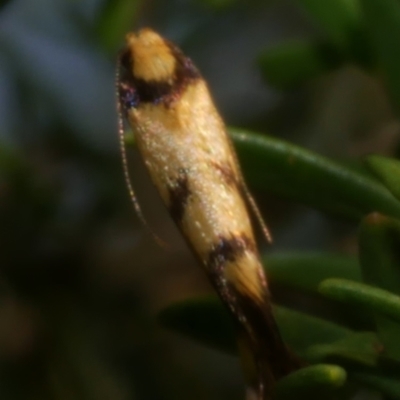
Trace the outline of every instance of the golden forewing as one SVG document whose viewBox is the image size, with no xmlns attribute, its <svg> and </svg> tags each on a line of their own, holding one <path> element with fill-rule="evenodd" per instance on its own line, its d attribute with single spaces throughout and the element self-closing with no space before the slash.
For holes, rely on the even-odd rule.
<svg viewBox="0 0 400 400">
<path fill-rule="evenodd" d="M 269 301 L 269 294 L 263 270 L 257 250 L 245 200 L 246 195 L 257 216 L 261 218 L 259 212 L 244 183 L 233 148 L 227 135 L 225 126 L 216 110 L 206 85 L 192 62 L 173 45 L 149 29 L 128 37 L 128 46 L 121 56 L 124 72 L 121 76 L 120 91 L 119 95 L 127 117 L 135 133 L 138 146 L 151 177 L 171 215 L 202 264 L 221 298 L 233 314 L 253 357 L 258 372 L 252 383 L 259 399 L 266 399 L 269 395 L 264 389 L 275 380 L 297 366 L 284 345 L 276 328 Z"/>
</svg>

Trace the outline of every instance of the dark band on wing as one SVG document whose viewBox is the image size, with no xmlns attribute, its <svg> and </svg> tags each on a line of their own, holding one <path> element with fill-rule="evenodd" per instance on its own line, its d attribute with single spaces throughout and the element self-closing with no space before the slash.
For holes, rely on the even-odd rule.
<svg viewBox="0 0 400 400">
<path fill-rule="evenodd" d="M 173 184 L 168 187 L 169 193 L 169 211 L 171 216 L 176 223 L 180 224 L 184 216 L 185 210 L 190 194 L 189 180 L 186 171 L 180 171 L 179 175 Z"/>
<path fill-rule="evenodd" d="M 233 262 L 237 260 L 247 251 L 255 252 L 255 243 L 247 236 L 244 233 L 239 235 L 233 235 L 229 237 L 220 237 L 219 241 L 214 244 L 208 255 L 207 262 L 206 261 L 207 267 L 211 270 L 219 270 L 224 267 L 224 264 L 229 261 L 229 262 Z"/>
<path fill-rule="evenodd" d="M 244 332 L 244 337 L 250 347 L 255 358 L 255 362 L 266 387 L 269 387 L 278 380 L 289 373 L 297 369 L 301 366 L 300 360 L 287 348 L 280 335 L 270 305 L 270 301 L 268 291 L 266 290 L 264 299 L 240 292 L 230 283 L 223 279 L 223 275 L 214 270 L 210 270 L 209 275 L 219 295 L 225 304 L 235 316 L 235 321 L 238 325 L 239 331 Z"/>
<path fill-rule="evenodd" d="M 124 96 L 119 95 L 125 110 L 131 107 L 137 107 L 142 103 L 148 103 L 157 104 L 161 103 L 168 106 L 177 99 L 187 86 L 202 77 L 190 58 L 186 57 L 178 48 L 169 41 L 165 42 L 175 59 L 175 70 L 172 77 L 167 81 L 145 80 L 134 76 L 132 72 L 134 60 L 130 51 L 127 49 L 122 52 L 120 56 L 121 74 L 121 82 L 124 86 L 129 87 L 131 92 L 134 93 L 134 100 L 124 104 Z"/>
<path fill-rule="evenodd" d="M 280 336 L 279 331 L 274 318 L 272 309 L 270 306 L 270 298 L 265 298 L 264 302 L 236 290 L 232 285 L 228 283 L 231 295 L 235 297 L 238 313 L 242 314 L 246 319 L 247 329 L 251 331 L 251 336 L 255 342 L 254 354 L 258 354 L 263 363 L 263 367 L 272 370 L 272 375 L 278 380 L 294 370 L 299 368 L 300 362 L 295 355 L 290 352 Z M 269 296 L 266 292 L 265 297 Z"/>
</svg>

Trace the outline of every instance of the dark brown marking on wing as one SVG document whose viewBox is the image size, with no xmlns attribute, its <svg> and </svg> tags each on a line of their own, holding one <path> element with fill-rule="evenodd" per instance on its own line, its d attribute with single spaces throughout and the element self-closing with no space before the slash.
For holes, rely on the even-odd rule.
<svg viewBox="0 0 400 400">
<path fill-rule="evenodd" d="M 233 187 L 237 188 L 239 183 L 238 182 L 238 178 L 235 172 L 232 168 L 228 163 L 223 163 L 213 162 L 212 164 L 213 166 L 219 173 L 227 185 Z"/>
<path fill-rule="evenodd" d="M 248 327 L 251 331 L 251 335 L 254 341 L 253 348 L 254 354 L 258 354 L 260 366 L 260 369 L 270 369 L 275 379 L 278 380 L 300 367 L 300 362 L 295 355 L 290 352 L 282 339 L 275 321 L 268 292 L 266 290 L 263 300 L 238 291 L 231 285 L 230 289 L 236 299 L 237 308 L 241 314 L 245 316 Z M 263 374 L 267 374 L 266 370 Z"/>
<path fill-rule="evenodd" d="M 220 269 L 223 268 L 226 262 L 233 262 L 238 259 L 247 251 L 255 252 L 255 243 L 248 237 L 243 233 L 239 235 L 232 235 L 229 237 L 220 237 L 219 241 L 213 245 L 210 251 L 206 262 L 207 266 L 210 270 L 215 270 L 220 272 Z"/>
<path fill-rule="evenodd" d="M 134 76 L 132 72 L 134 60 L 130 51 L 126 49 L 120 54 L 121 76 L 121 84 L 129 88 L 135 95 L 135 101 L 124 102 L 124 96 L 120 96 L 124 109 L 128 109 L 132 107 L 136 108 L 142 103 L 150 103 L 157 104 L 161 103 L 168 107 L 179 98 L 181 94 L 188 85 L 202 77 L 190 58 L 186 57 L 178 48 L 166 39 L 165 43 L 169 48 L 176 61 L 175 66 L 175 70 L 172 76 L 167 80 L 145 80 Z"/>
<path fill-rule="evenodd" d="M 190 195 L 189 180 L 186 171 L 180 171 L 178 177 L 173 184 L 168 187 L 169 193 L 169 211 L 171 216 L 175 222 L 179 225 L 181 222 L 184 215 L 186 206 Z"/>
<path fill-rule="evenodd" d="M 274 318 L 271 306 L 268 289 L 265 286 L 265 292 L 262 297 L 254 297 L 249 294 L 243 293 L 235 288 L 232 283 L 225 280 L 221 271 L 213 270 L 209 270 L 209 277 L 220 297 L 235 317 L 233 321 L 237 324 L 240 339 L 245 341 L 247 346 L 251 349 L 251 353 L 254 359 L 253 361 L 258 371 L 257 378 L 259 380 L 255 386 L 259 388 L 260 394 L 270 390 L 278 380 L 295 370 L 299 369 L 303 364 L 287 347 L 283 341 L 280 334 Z"/>
<path fill-rule="evenodd" d="M 263 291 L 257 295 L 244 292 L 235 287 L 233 283 L 226 280 L 223 270 L 227 262 L 239 262 L 242 255 L 247 251 L 256 252 L 255 243 L 244 234 L 227 237 L 222 237 L 212 248 L 208 256 L 207 264 L 209 277 L 220 297 L 235 317 L 235 321 L 238 325 L 238 330 L 243 333 L 242 337 L 250 348 L 258 371 L 257 377 L 258 381 L 257 386 L 262 394 L 265 390 L 270 391 L 272 387 L 279 379 L 300 367 L 301 363 L 287 348 L 281 337 L 273 315 L 267 286 L 263 284 Z M 259 279 L 263 281 L 263 275 Z"/>
</svg>

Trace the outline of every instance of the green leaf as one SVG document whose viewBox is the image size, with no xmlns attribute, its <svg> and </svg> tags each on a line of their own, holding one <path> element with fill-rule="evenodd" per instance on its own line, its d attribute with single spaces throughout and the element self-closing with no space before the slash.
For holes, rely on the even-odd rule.
<svg viewBox="0 0 400 400">
<path fill-rule="evenodd" d="M 334 214 L 354 220 L 358 220 L 365 214 L 375 211 L 380 211 L 388 215 L 400 217 L 400 204 L 388 190 L 379 182 L 368 176 L 307 150 L 284 141 L 267 136 L 262 136 L 236 129 L 231 129 L 230 132 L 237 149 L 248 183 L 253 188 L 285 197 Z"/>
<path fill-rule="evenodd" d="M 326 44 L 315 43 L 307 41 L 292 41 L 280 45 L 270 49 L 262 53 L 259 59 L 259 63 L 264 77 L 268 84 L 270 84 L 280 89 L 286 89 L 298 85 L 327 71 L 335 68 L 339 66 L 342 60 L 339 54 L 333 47 Z"/>
<path fill-rule="evenodd" d="M 360 18 L 358 3 L 358 0 L 297 0 L 307 12 L 316 22 L 318 26 L 333 43 L 341 48 L 347 48 L 350 39 L 349 36 L 359 30 Z"/>
<path fill-rule="evenodd" d="M 195 340 L 214 348 L 230 353 L 236 353 L 236 341 L 232 323 L 228 314 L 222 304 L 214 297 L 202 297 L 188 300 L 171 305 L 159 313 L 159 320 L 166 327 L 181 333 Z M 307 347 L 317 344 L 325 344 L 341 340 L 352 334 L 351 330 L 330 322 L 279 306 L 273 306 L 274 314 L 284 339 L 295 352 L 301 356 L 306 353 Z"/>
<path fill-rule="evenodd" d="M 347 376 L 346 371 L 338 365 L 320 364 L 317 365 L 306 367 L 292 373 L 278 382 L 275 389 L 275 395 L 277 400 L 286 400 L 303 398 L 312 399 L 319 399 L 323 396 L 330 395 L 332 390 L 340 388 L 345 384 Z"/>
<path fill-rule="evenodd" d="M 307 292 L 317 292 L 319 284 L 324 280 L 331 278 L 342 278 L 357 281 L 362 281 L 361 272 L 356 258 L 329 253 L 308 253 L 300 252 L 298 253 L 291 253 L 273 254 L 263 259 L 266 267 L 269 282 L 282 284 Z"/>
<path fill-rule="evenodd" d="M 366 282 L 396 294 L 400 295 L 400 221 L 386 217 L 377 213 L 373 213 L 366 217 L 362 222 L 359 233 L 359 252 L 360 262 L 364 278 Z M 384 344 L 387 353 L 392 357 L 400 361 L 400 343 L 398 339 L 400 336 L 400 325 L 399 321 L 393 321 L 380 315 L 376 315 L 375 318 L 379 336 Z"/>
<path fill-rule="evenodd" d="M 377 176 L 383 183 L 392 193 L 396 198 L 400 200 L 400 160 L 390 158 L 377 155 L 373 155 L 366 158 L 366 163 Z"/>
<path fill-rule="evenodd" d="M 382 343 L 385 357 L 400 362 L 400 344 L 399 340 L 400 334 L 400 323 L 391 319 L 380 315 L 375 315 L 378 336 Z"/>
<path fill-rule="evenodd" d="M 308 347 L 318 344 L 331 343 L 345 338 L 352 334 L 351 330 L 331 322 L 280 306 L 274 306 L 273 310 L 281 333 L 284 339 L 295 352 L 307 360 L 307 351 Z"/>
<path fill-rule="evenodd" d="M 400 55 L 398 50 L 400 46 L 400 4 L 398 0 L 360 0 L 363 13 L 371 39 L 374 52 L 389 91 L 396 106 L 400 108 Z"/>
<path fill-rule="evenodd" d="M 382 375 L 371 373 L 366 373 L 357 373 L 351 374 L 351 378 L 361 383 L 365 386 L 369 388 L 380 392 L 384 396 L 391 399 L 400 399 L 400 380 L 398 374 L 395 376 Z"/>
<path fill-rule="evenodd" d="M 376 366 L 382 345 L 379 341 L 375 333 L 371 332 L 362 332 L 358 333 L 353 333 L 338 341 L 326 344 L 319 344 L 309 347 L 306 353 L 306 358 L 314 362 L 319 362 L 333 360 L 336 362 L 342 361 L 355 363 L 367 366 Z"/>
<path fill-rule="evenodd" d="M 364 280 L 368 283 L 396 293 L 400 295 L 400 221 L 377 213 L 373 213 L 364 218 L 360 226 L 359 235 L 359 253 L 360 263 Z"/>
<path fill-rule="evenodd" d="M 328 297 L 345 303 L 351 305 L 363 307 L 391 318 L 396 321 L 400 321 L 400 296 L 395 295 L 385 290 L 364 284 L 342 279 L 332 278 L 334 279 L 328 279 L 322 282 L 319 287 L 319 292 Z"/>
</svg>

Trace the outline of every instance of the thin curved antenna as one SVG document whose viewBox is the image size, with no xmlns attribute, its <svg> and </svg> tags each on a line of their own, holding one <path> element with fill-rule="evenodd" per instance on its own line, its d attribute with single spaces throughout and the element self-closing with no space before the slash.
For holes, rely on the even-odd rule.
<svg viewBox="0 0 400 400">
<path fill-rule="evenodd" d="M 129 170 L 125 139 L 124 126 L 121 102 L 119 94 L 120 78 L 120 72 L 121 66 L 120 57 L 118 57 L 116 68 L 115 82 L 117 103 L 118 127 L 118 135 L 122 166 L 125 181 L 132 204 L 137 215 L 141 222 L 145 227 L 148 232 L 152 235 L 157 244 L 164 248 L 168 247 L 165 241 L 160 238 L 156 235 L 147 222 L 145 218 L 139 203 L 136 196 L 131 182 L 131 178 Z"/>
<path fill-rule="evenodd" d="M 273 241 L 272 236 L 262 216 L 257 204 L 247 187 L 244 183 L 244 181 L 242 181 L 242 185 L 243 185 L 242 189 L 249 204 L 257 219 L 265 238 L 270 245 Z"/>
<path fill-rule="evenodd" d="M 273 240 L 272 236 L 264 220 L 257 204 L 250 192 L 246 184 L 238 159 L 232 140 L 227 131 L 226 133 L 229 144 L 231 148 L 235 163 L 238 171 L 240 184 L 240 188 L 244 195 L 247 202 L 255 216 L 257 220 L 265 238 L 268 244 L 272 244 Z"/>
</svg>

